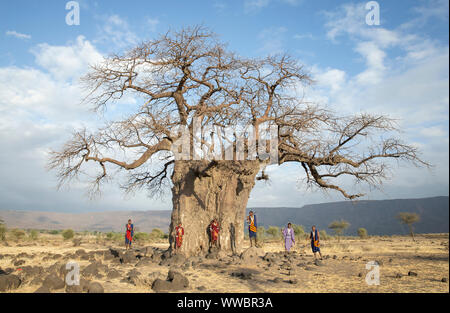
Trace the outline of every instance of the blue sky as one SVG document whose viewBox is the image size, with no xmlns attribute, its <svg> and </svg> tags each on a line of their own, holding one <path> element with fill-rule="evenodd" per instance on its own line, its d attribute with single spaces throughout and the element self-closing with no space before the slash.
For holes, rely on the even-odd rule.
<svg viewBox="0 0 450 313">
<path fill-rule="evenodd" d="M 394 168 L 392 177 L 381 190 L 368 191 L 366 199 L 384 199 L 448 195 L 448 95 L 449 91 L 448 70 L 448 0 L 392 1 L 378 1 L 380 9 L 380 26 L 370 26 L 365 23 L 366 1 L 255 0 L 231 1 L 80 1 L 80 26 L 66 25 L 66 1 L 45 0 L 41 1 L 1 1 L 0 6 L 0 147 L 0 209 L 67 211 L 134 209 L 171 209 L 171 199 L 148 199 L 144 193 L 124 198 L 114 184 L 108 186 L 100 200 L 92 201 L 85 199 L 81 182 L 66 190 L 57 191 L 54 174 L 44 170 L 48 149 L 57 147 L 69 136 L 71 131 L 84 125 L 93 126 L 100 125 L 100 118 L 81 105 L 78 79 L 87 69 L 88 65 L 111 53 L 121 52 L 139 42 L 171 29 L 198 24 L 211 28 L 234 51 L 244 56 L 264 56 L 268 54 L 287 52 L 301 61 L 317 82 L 306 94 L 309 99 L 345 114 L 360 112 L 384 113 L 398 119 L 403 131 L 402 138 L 422 148 L 425 158 L 436 166 L 431 170 L 402 166 Z M 302 182 L 302 173 L 292 166 L 268 168 L 272 178 L 270 185 L 257 184 L 249 201 L 249 206 L 299 206 L 310 203 L 342 200 L 338 194 L 307 190 Z M 111 108 L 111 117 L 122 112 L 120 108 Z"/>
</svg>

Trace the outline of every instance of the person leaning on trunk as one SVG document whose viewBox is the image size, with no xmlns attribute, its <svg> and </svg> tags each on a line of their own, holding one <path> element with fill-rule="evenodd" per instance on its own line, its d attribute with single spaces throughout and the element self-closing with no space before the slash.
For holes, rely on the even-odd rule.
<svg viewBox="0 0 450 313">
<path fill-rule="evenodd" d="M 251 212 L 250 210 L 249 215 L 247 218 L 247 222 L 249 226 L 249 231 L 250 247 L 252 247 L 252 237 L 255 243 L 255 248 L 257 245 L 257 221 L 256 216 L 252 210 Z"/>
</svg>

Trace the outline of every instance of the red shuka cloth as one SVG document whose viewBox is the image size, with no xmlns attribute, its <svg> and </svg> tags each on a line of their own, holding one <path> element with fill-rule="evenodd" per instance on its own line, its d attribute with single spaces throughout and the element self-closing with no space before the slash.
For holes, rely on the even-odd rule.
<svg viewBox="0 0 450 313">
<path fill-rule="evenodd" d="M 180 248 L 182 244 L 184 232 L 184 228 L 179 226 L 177 226 L 176 229 L 176 244 L 177 248 Z"/>
<path fill-rule="evenodd" d="M 219 227 L 219 225 L 218 224 L 212 223 L 211 226 L 211 239 L 214 244 L 218 239 Z"/>
<path fill-rule="evenodd" d="M 132 242 L 132 226 L 128 224 L 125 226 L 127 227 L 126 232 L 126 236 L 130 243 Z"/>
</svg>

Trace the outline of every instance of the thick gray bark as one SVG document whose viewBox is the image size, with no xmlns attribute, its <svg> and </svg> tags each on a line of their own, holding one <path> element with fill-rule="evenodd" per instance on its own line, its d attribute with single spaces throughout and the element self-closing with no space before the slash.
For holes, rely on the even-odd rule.
<svg viewBox="0 0 450 313">
<path fill-rule="evenodd" d="M 250 193 L 255 183 L 255 178 L 260 168 L 259 161 L 175 161 L 172 180 L 174 185 L 172 189 L 173 197 L 173 209 L 170 227 L 169 239 L 171 249 L 174 249 L 175 235 L 175 228 L 181 220 L 185 231 L 181 252 L 187 256 L 207 254 L 210 245 L 208 226 L 215 217 L 220 223 L 219 246 L 221 251 L 232 252 L 232 236 L 234 227 L 236 251 L 241 252 L 244 234 L 245 211 Z"/>
</svg>

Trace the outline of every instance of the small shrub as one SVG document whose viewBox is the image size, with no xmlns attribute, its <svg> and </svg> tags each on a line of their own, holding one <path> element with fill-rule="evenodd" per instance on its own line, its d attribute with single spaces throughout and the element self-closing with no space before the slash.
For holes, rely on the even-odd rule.
<svg viewBox="0 0 450 313">
<path fill-rule="evenodd" d="M 32 240 L 37 240 L 39 236 L 39 232 L 36 230 L 31 230 L 29 234 L 29 238 Z"/>
<path fill-rule="evenodd" d="M 5 223 L 4 225 L 4 221 L 0 219 L 0 240 L 2 241 L 6 240 L 6 233 L 7 229 Z"/>
<path fill-rule="evenodd" d="M 136 232 L 138 233 L 134 233 L 133 239 L 137 241 L 146 241 L 150 239 L 150 235 L 148 233 L 142 232 Z"/>
<path fill-rule="evenodd" d="M 330 239 L 330 236 L 327 234 L 326 230 L 321 230 L 320 229 L 319 234 L 321 240 L 325 240 Z"/>
<path fill-rule="evenodd" d="M 67 229 L 62 232 L 62 237 L 63 235 L 64 240 L 68 240 L 73 238 L 75 234 L 73 230 L 71 229 Z"/>
<path fill-rule="evenodd" d="M 293 228 L 298 241 L 304 240 L 306 238 L 306 234 L 304 230 L 304 227 L 301 225 L 292 224 L 292 228 Z"/>
<path fill-rule="evenodd" d="M 267 230 L 266 231 L 267 235 L 268 234 L 273 238 L 278 238 L 280 235 L 280 231 L 278 227 L 273 226 L 269 226 Z"/>
<path fill-rule="evenodd" d="M 164 238 L 164 232 L 160 229 L 156 228 L 155 227 L 149 235 L 149 238 L 156 241 Z"/>
<path fill-rule="evenodd" d="M 11 239 L 15 241 L 18 241 L 23 239 L 26 235 L 25 231 L 24 231 L 20 229 L 15 229 L 11 230 Z"/>
<path fill-rule="evenodd" d="M 259 226 L 258 228 L 257 226 L 257 236 L 258 240 L 263 241 L 265 237 L 266 230 L 263 226 Z"/>
<path fill-rule="evenodd" d="M 58 230 L 51 230 L 50 229 L 49 234 L 54 235 L 56 235 L 60 233 L 60 231 Z"/>
<path fill-rule="evenodd" d="M 367 230 L 364 228 L 360 228 L 357 230 L 358 236 L 362 239 L 367 238 L 368 234 Z"/>
</svg>

